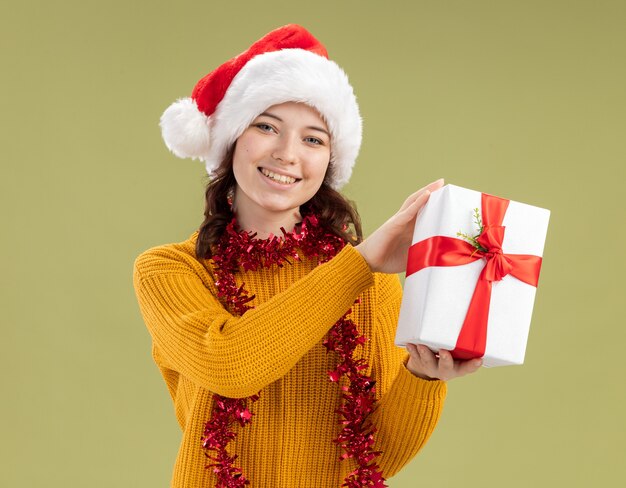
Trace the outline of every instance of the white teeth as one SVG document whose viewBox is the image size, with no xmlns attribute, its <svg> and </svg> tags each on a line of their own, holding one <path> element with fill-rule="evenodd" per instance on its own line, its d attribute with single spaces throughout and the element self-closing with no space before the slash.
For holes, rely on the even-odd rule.
<svg viewBox="0 0 626 488">
<path fill-rule="evenodd" d="M 267 177 L 268 177 L 273 180 L 284 184 L 290 184 L 296 182 L 296 178 L 291 177 L 283 175 L 276 174 L 264 168 L 261 168 L 261 172 Z"/>
</svg>

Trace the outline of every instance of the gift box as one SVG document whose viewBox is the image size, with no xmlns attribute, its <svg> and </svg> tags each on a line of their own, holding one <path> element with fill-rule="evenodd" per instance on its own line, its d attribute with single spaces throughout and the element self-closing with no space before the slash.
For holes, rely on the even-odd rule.
<svg viewBox="0 0 626 488">
<path fill-rule="evenodd" d="M 464 359 L 483 357 L 483 366 L 503 366 L 523 363 L 550 212 L 548 210 L 451 185 L 447 185 L 432 194 L 416 221 L 413 239 L 409 252 L 404 290 L 395 343 L 404 347 L 407 343 L 424 344 L 436 352 L 440 349 L 450 350 L 455 358 Z"/>
</svg>

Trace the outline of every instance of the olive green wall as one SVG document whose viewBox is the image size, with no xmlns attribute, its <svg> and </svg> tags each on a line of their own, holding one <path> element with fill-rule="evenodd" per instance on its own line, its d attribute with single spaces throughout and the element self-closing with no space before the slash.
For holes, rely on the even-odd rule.
<svg viewBox="0 0 626 488">
<path fill-rule="evenodd" d="M 390 480 L 390 487 L 445 486 L 483 487 L 612 486 L 626 477 L 624 358 L 624 165 L 626 161 L 626 1 L 317 1 L 213 2 L 203 1 L 26 1 L 4 3 L 0 8 L 2 175 L 0 193 L 2 213 L 2 350 L 3 382 L 0 487 L 167 487 L 179 437 L 169 396 L 150 355 L 150 341 L 136 305 L 131 279 L 133 258 L 149 246 L 186 239 L 201 222 L 205 177 L 201 163 L 176 159 L 163 146 L 157 124 L 161 112 L 176 98 L 189 95 L 196 80 L 271 29 L 291 21 L 305 25 L 326 44 L 331 55 L 349 74 L 360 101 L 365 126 L 364 143 L 347 195 L 357 201 L 368 232 L 384 221 L 411 191 L 442 175 L 451 183 L 552 209 L 552 215 L 525 366 L 490 369 L 452 382 L 443 417 L 429 444 L 401 474 Z"/>
</svg>

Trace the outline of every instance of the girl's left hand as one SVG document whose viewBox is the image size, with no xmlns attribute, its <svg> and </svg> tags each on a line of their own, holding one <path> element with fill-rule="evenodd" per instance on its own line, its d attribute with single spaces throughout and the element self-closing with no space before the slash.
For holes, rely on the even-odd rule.
<svg viewBox="0 0 626 488">
<path fill-rule="evenodd" d="M 439 350 L 439 359 L 427 346 L 421 345 L 407 344 L 407 349 L 410 356 L 406 366 L 411 373 L 423 379 L 438 379 L 446 381 L 472 373 L 478 370 L 482 364 L 482 359 L 458 360 L 454 359 L 449 351 L 445 350 Z"/>
</svg>

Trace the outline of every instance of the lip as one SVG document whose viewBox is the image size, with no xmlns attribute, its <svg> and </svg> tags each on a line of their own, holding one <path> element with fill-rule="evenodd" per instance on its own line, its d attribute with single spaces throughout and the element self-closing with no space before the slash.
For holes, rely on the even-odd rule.
<svg viewBox="0 0 626 488">
<path fill-rule="evenodd" d="M 266 167 L 258 167 L 258 173 L 260 178 L 268 185 L 272 188 L 284 191 L 289 190 L 293 188 L 300 183 L 301 179 L 285 173 L 283 172 L 277 172 L 270 169 Z M 263 174 L 262 169 L 265 169 L 274 173 L 294 178 L 297 180 L 292 183 L 284 183 L 276 181 L 270 178 Z"/>
<path fill-rule="evenodd" d="M 279 175 L 288 177 L 293 178 L 297 180 L 296 182 L 303 179 L 295 175 L 291 174 L 290 174 L 280 170 L 268 167 L 257 167 L 258 171 L 262 173 L 261 171 L 264 169 L 271 172 Z"/>
</svg>

